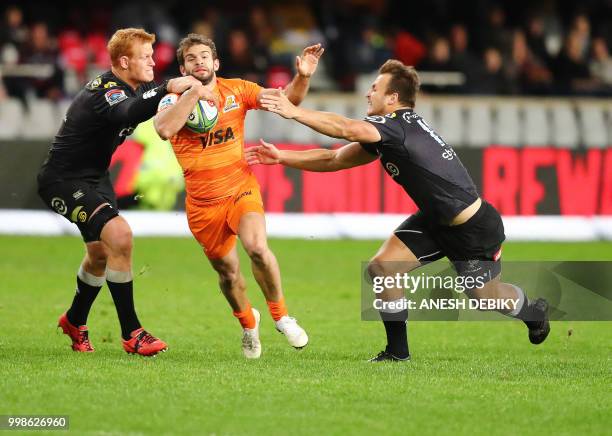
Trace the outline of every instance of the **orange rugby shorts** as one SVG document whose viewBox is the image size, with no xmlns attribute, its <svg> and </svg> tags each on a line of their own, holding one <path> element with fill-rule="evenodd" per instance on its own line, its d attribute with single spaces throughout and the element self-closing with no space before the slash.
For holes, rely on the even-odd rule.
<svg viewBox="0 0 612 436">
<path fill-rule="evenodd" d="M 211 202 L 199 202 L 188 197 L 186 201 L 186 210 L 189 226 L 193 235 L 203 248 L 206 256 L 210 259 L 220 259 L 229 253 L 236 243 L 236 237 L 240 220 L 243 215 L 249 212 L 265 213 L 259 185 L 254 175 L 251 175 L 245 182 L 234 196 Z"/>
</svg>

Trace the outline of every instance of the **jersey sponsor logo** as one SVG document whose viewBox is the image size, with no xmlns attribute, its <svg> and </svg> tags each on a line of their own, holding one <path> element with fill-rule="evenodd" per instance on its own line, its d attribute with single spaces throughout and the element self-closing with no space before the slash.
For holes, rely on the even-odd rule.
<svg viewBox="0 0 612 436">
<path fill-rule="evenodd" d="M 381 116 L 377 115 L 372 115 L 374 116 L 366 116 L 364 119 L 364 120 L 377 123 L 384 124 L 386 121 L 386 117 Z"/>
<path fill-rule="evenodd" d="M 117 83 L 113 81 L 110 81 L 104 84 L 104 88 L 106 89 L 117 86 Z"/>
<path fill-rule="evenodd" d="M 135 127 L 131 126 L 124 128 L 119 132 L 119 136 L 122 137 L 130 136 L 134 131 L 135 129 Z"/>
<path fill-rule="evenodd" d="M 101 76 L 98 76 L 90 82 L 87 86 L 90 89 L 94 89 L 98 88 L 101 84 L 102 83 L 102 79 Z"/>
<path fill-rule="evenodd" d="M 400 174 L 399 168 L 394 164 L 390 162 L 385 163 L 385 167 L 387 171 L 391 176 L 393 178 L 394 178 Z"/>
<path fill-rule="evenodd" d="M 226 97 L 225 104 L 223 110 L 224 113 L 231 111 L 240 107 L 238 101 L 237 103 L 236 98 L 234 95 L 230 95 Z"/>
<path fill-rule="evenodd" d="M 238 195 L 234 201 L 234 205 L 235 204 L 244 197 L 252 195 L 252 191 L 250 190 L 248 191 L 242 192 L 242 193 Z"/>
<path fill-rule="evenodd" d="M 105 93 L 105 98 L 109 105 L 112 106 L 128 98 L 124 90 L 120 89 L 113 89 Z"/>
<path fill-rule="evenodd" d="M 152 89 L 150 90 L 145 92 L 142 96 L 143 99 L 147 99 L 155 96 L 156 94 L 157 96 L 157 89 Z"/>
<path fill-rule="evenodd" d="M 411 123 L 410 118 L 415 114 L 408 112 L 406 112 L 402 114 L 402 116 L 403 120 L 407 122 L 407 123 Z"/>
<path fill-rule="evenodd" d="M 67 207 L 65 202 L 62 198 L 58 197 L 55 197 L 51 199 L 51 206 L 58 214 L 65 215 L 67 212 Z"/>
<path fill-rule="evenodd" d="M 452 148 L 448 148 L 442 153 L 442 157 L 447 160 L 453 160 L 456 154 Z"/>
<path fill-rule="evenodd" d="M 83 206 L 78 206 L 72 211 L 71 216 L 71 221 L 75 222 L 76 223 L 77 221 L 83 223 L 87 220 L 87 213 L 83 210 Z"/>
<path fill-rule="evenodd" d="M 213 132 L 209 132 L 200 136 L 200 140 L 204 149 L 210 145 L 215 145 L 220 144 L 236 138 L 234 137 L 233 131 L 230 126 L 226 130 L 220 129 Z"/>
<path fill-rule="evenodd" d="M 72 197 L 76 200 L 77 200 L 85 195 L 82 190 L 78 189 L 80 190 L 78 190 L 72 194 Z"/>
</svg>

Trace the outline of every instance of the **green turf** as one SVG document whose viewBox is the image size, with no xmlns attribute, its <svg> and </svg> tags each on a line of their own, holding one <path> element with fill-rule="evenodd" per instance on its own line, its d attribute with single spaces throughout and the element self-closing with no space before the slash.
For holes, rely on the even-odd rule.
<svg viewBox="0 0 612 436">
<path fill-rule="evenodd" d="M 71 352 L 66 337 L 55 332 L 55 321 L 72 299 L 75 272 L 83 251 L 77 238 L 0 237 L 0 414 L 69 414 L 72 432 L 79 434 L 320 434 L 603 434 L 611 431 L 612 323 L 557 322 L 547 342 L 537 347 L 528 344 L 525 327 L 519 322 L 422 322 L 409 325 L 413 360 L 406 364 L 369 364 L 363 361 L 383 346 L 383 333 L 379 323 L 360 321 L 359 265 L 377 250 L 378 241 L 328 241 L 274 240 L 270 242 L 280 262 L 290 311 L 310 333 L 311 344 L 300 353 L 290 348 L 273 327 L 261 295 L 245 267 L 252 303 L 264 313 L 261 336 L 264 350 L 260 361 L 245 361 L 240 352 L 240 329 L 217 288 L 216 278 L 194 241 L 187 239 L 138 239 L 135 246 L 136 304 L 144 325 L 169 343 L 170 351 L 154 359 L 126 355 L 120 347 L 117 319 L 107 291 L 102 292 L 90 316 L 91 339 L 98 351 L 90 356 Z M 566 244 L 508 244 L 504 252 L 505 259 L 612 259 L 611 243 Z"/>
</svg>

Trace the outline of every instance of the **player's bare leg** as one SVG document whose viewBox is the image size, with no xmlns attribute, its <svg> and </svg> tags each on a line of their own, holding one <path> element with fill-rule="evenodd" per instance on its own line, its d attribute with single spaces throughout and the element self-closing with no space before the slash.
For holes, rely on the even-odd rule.
<svg viewBox="0 0 612 436">
<path fill-rule="evenodd" d="M 244 355 L 248 358 L 259 358 L 261 354 L 261 344 L 259 338 L 259 328 L 260 314 L 256 309 L 252 308 L 250 303 L 246 294 L 246 282 L 240 270 L 239 258 L 235 245 L 230 252 L 222 258 L 216 259 L 209 259 L 210 263 L 217 272 L 219 277 L 219 285 L 223 294 L 233 310 L 233 314 L 239 321 L 243 329 L 242 347 Z"/>
<path fill-rule="evenodd" d="M 220 288 L 226 299 L 234 312 L 243 312 L 250 308 L 250 303 L 246 294 L 246 282 L 240 270 L 239 258 L 237 253 L 236 246 L 225 256 L 218 259 L 209 259 L 210 263 L 218 274 Z"/>
<path fill-rule="evenodd" d="M 529 330 L 529 339 L 534 344 L 540 344 L 545 340 L 550 331 L 550 326 L 548 318 L 548 303 L 543 299 L 537 299 L 532 302 L 529 302 L 523 290 L 519 287 L 512 284 L 501 282 L 501 273 L 482 287 L 466 292 L 470 298 L 477 299 L 493 299 L 509 301 L 516 301 L 516 306 L 512 309 L 501 309 L 497 311 L 510 317 L 522 320 L 527 326 Z"/>
<path fill-rule="evenodd" d="M 387 338 L 387 344 L 386 349 L 370 360 L 374 362 L 383 361 L 398 361 L 410 359 L 407 337 L 407 309 L 399 309 L 395 307 L 404 299 L 404 290 L 397 288 L 387 288 L 380 295 L 382 300 L 389 305 L 379 311 L 384 324 Z M 414 254 L 396 235 L 391 235 L 384 243 L 368 264 L 368 273 L 371 279 L 379 277 L 393 276 L 397 273 L 407 273 L 422 265 Z"/>
<path fill-rule="evenodd" d="M 244 248 L 251 260 L 251 265 L 253 274 L 263 293 L 267 301 L 279 301 L 284 298 L 281 285 L 281 279 L 279 266 L 276 257 L 267 245 L 267 235 L 265 225 L 265 219 L 262 214 L 254 212 L 250 212 L 245 214 L 241 217 L 238 230 L 238 234 Z"/>
<path fill-rule="evenodd" d="M 271 315 L 275 322 L 277 330 L 285 335 L 290 345 L 299 349 L 307 345 L 308 337 L 305 331 L 299 326 L 294 318 L 288 316 L 281 284 L 280 270 L 276 257 L 269 248 L 267 242 L 267 235 L 264 215 L 256 212 L 248 212 L 241 217 L 238 228 L 238 234 L 244 248 L 251 260 L 253 274 L 265 297 Z"/>
<path fill-rule="evenodd" d="M 132 249 L 133 245 L 131 228 L 122 216 L 115 216 L 106 223 L 102 229 L 100 237 L 108 254 L 106 273 L 106 280 L 115 304 L 121 326 L 124 349 L 129 353 L 135 353 L 143 355 L 154 355 L 167 349 L 167 345 L 162 341 L 156 338 L 143 329 L 135 312 L 133 296 L 132 263 Z"/>
</svg>

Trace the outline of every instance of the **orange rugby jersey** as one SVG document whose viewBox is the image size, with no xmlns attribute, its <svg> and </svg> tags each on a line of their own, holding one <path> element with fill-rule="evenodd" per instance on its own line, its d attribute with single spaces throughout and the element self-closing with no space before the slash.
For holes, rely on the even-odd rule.
<svg viewBox="0 0 612 436">
<path fill-rule="evenodd" d="M 217 77 L 217 92 L 220 104 L 218 122 L 210 132 L 203 134 L 195 133 L 184 127 L 170 139 L 175 154 L 185 177 L 187 195 L 194 200 L 208 202 L 234 195 L 252 173 L 244 158 L 244 123 L 247 111 L 257 107 L 257 97 L 262 88 L 255 83 L 239 79 L 226 79 Z M 170 94 L 161 100 L 158 110 L 162 110 L 175 103 L 177 98 L 176 94 Z"/>
</svg>

